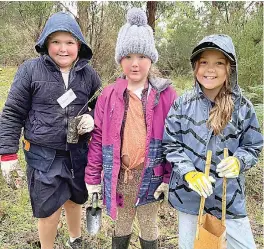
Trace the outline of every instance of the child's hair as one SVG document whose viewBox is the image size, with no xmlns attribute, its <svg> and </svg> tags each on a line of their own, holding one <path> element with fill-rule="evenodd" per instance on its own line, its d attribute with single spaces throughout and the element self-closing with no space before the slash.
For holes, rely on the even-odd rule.
<svg viewBox="0 0 264 249">
<path fill-rule="evenodd" d="M 231 66 L 230 62 L 225 56 L 227 63 L 226 68 L 227 66 L 227 75 L 226 80 L 223 86 L 218 94 L 215 99 L 214 105 L 209 114 L 209 117 L 207 123 L 208 127 L 212 128 L 214 132 L 215 135 L 219 135 L 221 132 L 225 127 L 231 118 L 232 113 L 234 108 L 234 103 L 232 99 L 231 83 L 230 82 Z M 198 72 L 199 62 L 200 57 L 199 55 L 195 63 L 194 76 L 196 79 L 197 70 Z"/>
<path fill-rule="evenodd" d="M 162 74 L 156 66 L 155 64 L 152 64 L 149 71 L 148 78 L 157 77 L 163 77 L 163 76 Z"/>
</svg>

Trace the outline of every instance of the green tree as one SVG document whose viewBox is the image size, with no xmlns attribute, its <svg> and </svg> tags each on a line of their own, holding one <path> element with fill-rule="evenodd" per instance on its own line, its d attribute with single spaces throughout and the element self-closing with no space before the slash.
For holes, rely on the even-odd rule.
<svg viewBox="0 0 264 249">
<path fill-rule="evenodd" d="M 45 23 L 49 16 L 60 8 L 57 2 L 4 2 L 0 4 L 2 8 L 0 12 L 0 64 L 13 64 L 18 65 L 25 60 L 34 56 L 34 45 Z"/>
<path fill-rule="evenodd" d="M 156 39 L 160 56 L 158 64 L 160 71 L 168 75 L 172 74 L 176 76 L 189 74 L 191 68 L 189 60 L 191 50 L 194 46 L 201 35 L 201 22 L 192 2 L 174 2 L 162 15 L 159 20 L 156 30 Z"/>
</svg>

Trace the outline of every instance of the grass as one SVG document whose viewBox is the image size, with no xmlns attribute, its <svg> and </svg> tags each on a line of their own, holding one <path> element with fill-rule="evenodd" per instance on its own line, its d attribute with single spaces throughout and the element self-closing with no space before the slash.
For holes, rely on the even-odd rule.
<svg viewBox="0 0 264 249">
<path fill-rule="evenodd" d="M 22 189 L 13 190 L 7 187 L 0 173 L 0 249 L 31 249 L 38 248 L 37 219 L 33 218 L 27 188 L 25 185 Z M 247 179 L 246 183 L 247 191 L 247 207 L 254 235 L 258 248 L 263 248 L 264 244 L 263 237 L 263 174 L 262 168 L 263 162 L 263 152 L 258 166 L 247 172 Z M 165 249 L 176 249 L 178 244 L 177 219 L 176 211 L 169 207 L 159 210 L 159 226 L 160 230 L 159 247 Z M 103 212 L 102 228 L 99 234 L 95 237 L 89 236 L 86 231 L 85 218 L 85 206 L 83 209 L 83 221 L 82 226 L 84 239 L 90 242 L 91 248 L 98 249 L 102 249 L 111 248 L 111 240 L 114 224 L 110 218 Z M 0 73 L 0 111 L 3 108 L 16 68 L 4 68 Z M 62 217 L 56 240 L 55 249 L 63 249 L 68 237 L 64 212 L 62 212 Z M 173 84 L 180 96 L 186 89 L 190 89 L 192 85 L 192 79 L 185 77 L 173 79 Z M 138 239 L 138 234 L 139 230 L 138 223 L 135 223 L 130 248 L 136 249 L 140 247 Z M 260 122 L 263 124 L 263 106 L 256 108 Z M 19 154 L 19 159 L 25 171 L 25 162 L 23 153 L 20 149 Z"/>
</svg>

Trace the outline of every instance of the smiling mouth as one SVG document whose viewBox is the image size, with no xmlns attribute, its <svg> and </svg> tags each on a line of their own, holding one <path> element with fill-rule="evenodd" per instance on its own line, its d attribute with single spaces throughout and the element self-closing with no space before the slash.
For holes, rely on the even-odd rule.
<svg viewBox="0 0 264 249">
<path fill-rule="evenodd" d="M 204 76 L 204 78 L 211 80 L 215 79 L 217 77 L 213 76 Z"/>
</svg>

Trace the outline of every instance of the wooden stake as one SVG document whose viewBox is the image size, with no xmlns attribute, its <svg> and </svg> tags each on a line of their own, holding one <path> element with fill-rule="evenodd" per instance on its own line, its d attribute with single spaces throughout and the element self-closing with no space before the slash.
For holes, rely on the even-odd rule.
<svg viewBox="0 0 264 249">
<path fill-rule="evenodd" d="M 196 235 L 196 239 L 199 239 L 199 228 L 202 224 L 202 219 L 204 207 L 205 202 L 205 198 L 202 196 L 201 198 L 199 212 L 198 220 L 197 224 Z M 205 176 L 208 177 L 209 177 L 209 175 L 211 164 L 212 152 L 213 151 L 209 150 L 208 149 L 206 159 L 205 172 Z"/>
</svg>

